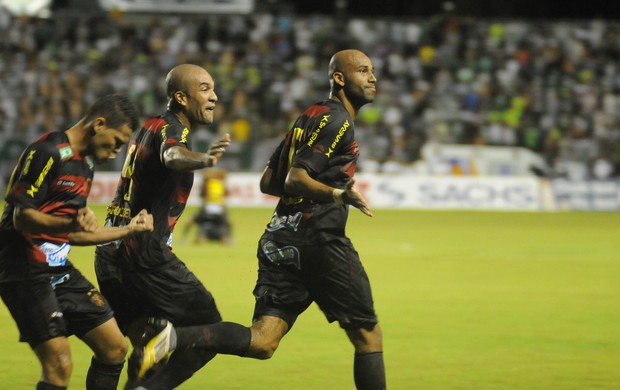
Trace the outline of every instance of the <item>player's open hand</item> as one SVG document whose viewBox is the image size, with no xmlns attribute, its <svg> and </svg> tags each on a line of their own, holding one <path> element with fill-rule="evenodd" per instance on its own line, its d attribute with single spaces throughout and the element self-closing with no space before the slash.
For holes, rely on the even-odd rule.
<svg viewBox="0 0 620 390">
<path fill-rule="evenodd" d="M 344 191 L 341 196 L 342 196 L 342 202 L 353 206 L 357 208 L 361 211 L 366 215 L 372 217 L 373 215 L 365 199 L 360 192 L 358 192 L 354 186 L 355 179 L 350 179 L 347 183 Z"/>
<path fill-rule="evenodd" d="M 231 140 L 230 135 L 227 133 L 211 145 L 207 153 L 209 157 L 208 167 L 212 167 L 215 166 L 230 144 Z"/>
<path fill-rule="evenodd" d="M 94 232 L 98 229 L 98 225 L 96 216 L 92 210 L 88 207 L 85 207 L 78 210 L 75 222 L 79 230 L 87 232 Z"/>
<path fill-rule="evenodd" d="M 154 230 L 153 223 L 153 216 L 143 209 L 137 215 L 133 217 L 128 225 L 128 227 L 133 233 L 150 232 Z"/>
</svg>

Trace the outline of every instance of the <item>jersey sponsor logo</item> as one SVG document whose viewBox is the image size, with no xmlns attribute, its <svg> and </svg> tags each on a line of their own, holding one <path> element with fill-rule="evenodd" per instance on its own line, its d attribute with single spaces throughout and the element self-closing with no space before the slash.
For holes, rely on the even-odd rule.
<svg viewBox="0 0 620 390">
<path fill-rule="evenodd" d="M 92 157 L 91 156 L 87 156 L 85 159 L 86 162 L 89 168 L 89 170 L 93 170 L 94 168 L 94 161 Z"/>
<path fill-rule="evenodd" d="M 311 147 L 317 138 L 321 130 L 327 123 L 330 117 L 330 115 L 324 115 L 319 124 L 318 128 L 315 130 L 313 132 L 310 136 L 309 141 L 308 141 L 306 146 Z"/>
<path fill-rule="evenodd" d="M 58 180 L 56 184 L 57 186 L 66 187 L 74 187 L 76 183 L 75 182 L 75 181 L 70 180 L 66 180 L 60 179 L 62 180 Z"/>
<path fill-rule="evenodd" d="M 39 246 L 39 249 L 44 253 L 46 257 L 46 261 L 50 267 L 56 267 L 65 265 L 67 261 L 68 255 L 71 249 L 71 245 L 64 243 L 60 246 L 47 242 Z"/>
<path fill-rule="evenodd" d="M 58 285 L 63 283 L 69 280 L 70 278 L 70 274 L 64 274 L 66 275 L 56 276 L 51 278 L 50 283 L 53 288 L 54 288 Z"/>
<path fill-rule="evenodd" d="M 189 129 L 185 127 L 181 135 L 180 142 L 186 144 L 187 142 L 187 136 L 189 133 Z"/>
<path fill-rule="evenodd" d="M 167 126 L 168 128 L 169 124 L 164 124 L 166 125 L 162 126 L 161 131 L 162 141 L 165 143 L 167 140 Z"/>
<path fill-rule="evenodd" d="M 116 217 L 127 218 L 131 218 L 131 209 L 128 207 L 124 207 L 117 205 L 109 205 L 107 209 L 107 215 Z"/>
<path fill-rule="evenodd" d="M 70 146 L 66 146 L 59 149 L 60 157 L 63 160 L 69 158 L 73 156 L 73 154 L 72 150 Z"/>
<path fill-rule="evenodd" d="M 292 229 L 293 231 L 297 231 L 300 222 L 302 218 L 302 212 L 298 212 L 292 215 L 280 216 L 274 213 L 270 222 L 267 227 L 268 231 L 272 232 L 286 228 Z"/>
<path fill-rule="evenodd" d="M 278 247 L 276 243 L 268 240 L 261 242 L 261 248 L 266 259 L 278 266 L 283 266 L 290 265 L 298 269 L 301 269 L 299 249 L 294 246 L 290 246 Z"/>
<path fill-rule="evenodd" d="M 34 198 L 35 194 L 37 193 L 47 174 L 51 168 L 54 162 L 53 157 L 50 157 L 45 166 L 42 170 L 39 176 L 36 181 L 31 187 L 30 189 L 25 192 L 33 198 Z"/>
<path fill-rule="evenodd" d="M 349 121 L 347 120 L 346 119 L 339 131 L 334 140 L 325 154 L 329 158 L 334 151 L 339 142 L 350 126 Z"/>
</svg>

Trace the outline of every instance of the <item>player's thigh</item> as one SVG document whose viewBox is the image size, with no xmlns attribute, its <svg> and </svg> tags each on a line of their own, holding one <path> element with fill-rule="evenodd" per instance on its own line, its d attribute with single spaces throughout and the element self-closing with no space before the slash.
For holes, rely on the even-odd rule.
<svg viewBox="0 0 620 390">
<path fill-rule="evenodd" d="M 123 362 L 127 353 L 128 344 L 123 334 L 120 330 L 115 319 L 112 318 L 104 323 L 86 333 L 82 339 L 94 353 L 96 358 L 104 364 L 117 364 Z"/>
<path fill-rule="evenodd" d="M 0 295 L 16 323 L 20 333 L 20 341 L 29 343 L 32 348 L 48 340 L 59 337 L 64 337 L 68 335 L 62 312 L 54 290 L 47 279 L 41 278 L 24 281 L 9 282 L 0 284 Z"/>
<path fill-rule="evenodd" d="M 146 314 L 150 316 L 160 316 L 168 319 L 178 326 L 187 326 L 214 323 L 222 320 L 213 296 L 196 276 L 180 261 L 175 261 L 174 265 L 156 272 L 136 272 L 128 273 L 124 279 L 125 287 L 132 289 L 144 303 L 146 308 Z"/>
<path fill-rule="evenodd" d="M 349 241 L 333 241 L 320 245 L 309 247 L 304 247 L 302 258 L 302 267 L 305 271 L 306 281 L 313 298 L 324 313 L 329 321 L 338 321 L 341 327 L 345 329 L 357 329 L 361 328 L 372 329 L 377 322 L 370 282 L 357 252 Z"/>
<path fill-rule="evenodd" d="M 56 295 L 58 299 L 69 334 L 75 334 L 78 338 L 83 338 L 85 334 L 103 324 L 113 318 L 113 312 L 108 302 L 92 283 L 85 278 L 78 269 L 73 269 L 69 275 L 70 277 L 64 282 L 55 286 Z"/>
<path fill-rule="evenodd" d="M 253 293 L 256 299 L 253 320 L 257 320 L 262 317 L 268 316 L 282 318 L 288 325 L 289 329 L 293 326 L 297 318 L 313 302 L 303 278 L 300 259 L 300 250 L 297 246 L 262 238 L 259 242 L 257 254 L 259 261 L 258 278 Z"/>
</svg>

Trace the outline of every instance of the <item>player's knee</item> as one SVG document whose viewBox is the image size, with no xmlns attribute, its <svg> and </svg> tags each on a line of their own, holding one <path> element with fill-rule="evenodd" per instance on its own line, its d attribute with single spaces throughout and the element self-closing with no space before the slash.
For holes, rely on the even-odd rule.
<svg viewBox="0 0 620 390">
<path fill-rule="evenodd" d="M 280 339 L 271 336 L 271 335 L 260 332 L 253 331 L 251 343 L 247 355 L 258 359 L 265 360 L 271 358 L 274 354 L 278 347 Z"/>
<path fill-rule="evenodd" d="M 253 341 L 250 348 L 249 353 L 255 358 L 263 360 L 270 359 L 274 354 L 277 349 L 279 343 L 272 341 L 266 341 L 262 340 L 262 341 L 256 343 Z"/>
<path fill-rule="evenodd" d="M 382 351 L 383 347 L 382 342 L 382 332 L 380 326 L 377 324 L 371 329 L 362 328 L 353 330 L 347 330 L 348 335 L 357 352 L 368 353 Z"/>
<path fill-rule="evenodd" d="M 259 320 L 254 322 L 251 328 L 251 340 L 250 347 L 246 355 L 247 356 L 263 360 L 271 358 L 277 349 L 281 340 L 288 330 L 288 325 L 281 319 L 273 317 L 261 317 Z"/>
<path fill-rule="evenodd" d="M 110 343 L 104 350 L 100 351 L 95 355 L 96 359 L 105 364 L 116 364 L 120 363 L 124 361 L 128 352 L 128 344 L 125 338 L 120 338 L 113 343 Z"/>
<path fill-rule="evenodd" d="M 68 383 L 72 373 L 73 365 L 71 358 L 70 353 L 58 353 L 49 357 L 42 362 L 42 379 L 47 382 L 54 383 Z"/>
</svg>

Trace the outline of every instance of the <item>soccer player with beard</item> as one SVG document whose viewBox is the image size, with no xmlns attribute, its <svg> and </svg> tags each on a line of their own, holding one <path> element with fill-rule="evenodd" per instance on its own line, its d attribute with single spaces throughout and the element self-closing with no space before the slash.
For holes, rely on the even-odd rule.
<svg viewBox="0 0 620 390">
<path fill-rule="evenodd" d="M 151 319 L 147 342 L 132 352 L 132 358 L 141 361 L 141 375 L 175 349 L 200 348 L 210 351 L 262 359 L 270 358 L 299 315 L 315 301 L 331 323 L 337 320 L 355 348 L 354 365 L 354 380 L 358 389 L 386 389 L 381 330 L 375 313 L 369 280 L 357 253 L 345 232 L 350 204 L 369 216 L 373 216 L 364 198 L 354 187 L 354 176 L 359 151 L 354 132 L 354 120 L 361 106 L 373 101 L 376 91 L 376 78 L 371 60 L 359 50 L 342 50 L 333 55 L 329 64 L 330 98 L 309 107 L 297 120 L 270 158 L 260 182 L 262 192 L 281 197 L 277 207 L 258 244 L 259 273 L 254 292 L 256 300 L 252 326 L 248 328 L 232 323 L 222 323 L 206 326 L 184 327 L 156 319 Z M 143 386 L 150 390 L 158 387 Z"/>
<path fill-rule="evenodd" d="M 153 316 L 161 317 L 181 326 L 187 326 L 217 323 L 222 320 L 212 295 L 201 282 L 172 251 L 174 228 L 184 209 L 193 184 L 194 170 L 214 167 L 230 143 L 230 136 L 226 134 L 214 143 L 206 153 L 191 151 L 192 129 L 199 124 L 212 124 L 217 99 L 214 82 L 210 74 L 199 65 L 183 64 L 171 69 L 165 80 L 168 103 L 167 110 L 161 115 L 146 120 L 140 130 L 135 132 L 129 142 L 125 161 L 115 197 L 107 211 L 106 225 L 123 226 L 140 210 L 145 209 L 153 215 L 154 232 L 98 246 L 96 250 L 95 269 L 101 290 L 113 308 L 119 325 L 135 346 L 143 332 L 145 318 Z M 187 349 L 174 352 L 167 366 L 150 379 L 161 388 L 169 389 L 176 387 L 209 361 L 216 354 L 200 349 Z M 130 359 L 128 387 L 133 386 L 137 377 L 136 368 Z"/>
</svg>

